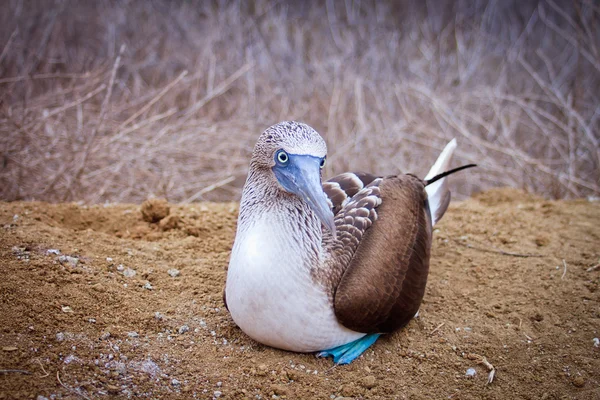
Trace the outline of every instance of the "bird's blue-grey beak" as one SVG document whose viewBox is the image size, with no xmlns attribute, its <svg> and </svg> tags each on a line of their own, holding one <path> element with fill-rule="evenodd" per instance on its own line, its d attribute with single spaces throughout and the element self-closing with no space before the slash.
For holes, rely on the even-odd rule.
<svg viewBox="0 0 600 400">
<path fill-rule="evenodd" d="M 320 175 L 320 167 L 321 159 L 313 156 L 288 154 L 289 160 L 286 165 L 275 165 L 273 168 L 276 178 L 286 191 L 297 195 L 306 201 L 325 226 L 329 229 L 335 238 L 335 231 L 334 216 L 327 201 L 327 198 L 323 190 Z"/>
</svg>

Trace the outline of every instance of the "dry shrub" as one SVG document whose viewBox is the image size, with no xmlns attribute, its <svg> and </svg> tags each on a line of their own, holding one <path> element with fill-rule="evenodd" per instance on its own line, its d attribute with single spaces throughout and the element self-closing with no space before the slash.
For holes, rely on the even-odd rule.
<svg viewBox="0 0 600 400">
<path fill-rule="evenodd" d="M 283 119 L 296 119 L 309 123 L 324 135 L 330 148 L 327 176 L 347 170 L 364 170 L 387 174 L 403 171 L 424 175 L 445 143 L 454 136 L 460 141 L 455 163 L 477 162 L 480 168 L 452 177 L 453 189 L 462 196 L 494 186 L 509 185 L 554 198 L 600 195 L 600 147 L 599 142 L 600 94 L 600 8 L 592 1 L 553 2 L 494 1 L 428 2 L 358 1 L 295 2 L 115 1 L 8 1 L 0 18 L 0 78 L 0 199 L 31 199 L 51 201 L 140 202 L 152 195 L 173 201 L 238 199 L 254 142 L 264 128 Z"/>
</svg>

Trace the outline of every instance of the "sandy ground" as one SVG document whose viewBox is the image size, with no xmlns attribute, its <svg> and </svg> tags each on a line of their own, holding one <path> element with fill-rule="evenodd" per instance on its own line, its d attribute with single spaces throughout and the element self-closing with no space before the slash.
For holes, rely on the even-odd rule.
<svg viewBox="0 0 600 400">
<path fill-rule="evenodd" d="M 348 366 L 332 367 L 332 361 L 268 348 L 249 339 L 235 325 L 222 304 L 222 290 L 235 229 L 238 205 L 202 203 L 184 206 L 170 205 L 170 215 L 159 222 L 145 222 L 137 205 L 82 206 L 74 204 L 0 203 L 0 399 L 25 398 L 89 398 L 124 397 L 169 398 L 250 398 L 481 399 L 600 399 L 600 296 L 600 203 L 584 201 L 548 202 L 509 188 L 487 192 L 463 202 L 453 204 L 434 234 L 432 262 L 427 292 L 418 318 L 401 331 L 380 340 L 359 359 Z M 156 209 L 146 212 L 147 219 L 164 217 L 165 210 Z M 490 372 L 483 359 L 495 368 L 495 380 L 486 385 Z M 471 367 L 476 375 L 466 376 Z"/>
</svg>

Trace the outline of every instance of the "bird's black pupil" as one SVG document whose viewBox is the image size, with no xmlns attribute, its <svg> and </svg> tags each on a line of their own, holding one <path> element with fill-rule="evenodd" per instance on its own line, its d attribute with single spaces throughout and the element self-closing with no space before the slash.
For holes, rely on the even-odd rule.
<svg viewBox="0 0 600 400">
<path fill-rule="evenodd" d="M 278 156 L 279 161 L 283 163 L 287 162 L 288 158 L 287 154 L 284 152 L 280 152 Z"/>
<path fill-rule="evenodd" d="M 322 169 L 325 165 L 325 158 L 323 158 L 322 160 L 321 158 L 320 166 Z"/>
</svg>

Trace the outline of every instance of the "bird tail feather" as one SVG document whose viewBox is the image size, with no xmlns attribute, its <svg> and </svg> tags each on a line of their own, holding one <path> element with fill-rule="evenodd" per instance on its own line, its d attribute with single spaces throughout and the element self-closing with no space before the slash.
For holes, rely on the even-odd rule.
<svg viewBox="0 0 600 400">
<path fill-rule="evenodd" d="M 441 219 L 448 207 L 451 198 L 451 194 L 448 188 L 447 178 L 443 178 L 439 179 L 426 186 L 425 190 L 427 192 L 432 225 L 434 225 Z M 457 146 L 456 139 L 452 139 L 446 146 L 426 176 L 425 181 L 433 180 L 438 175 L 448 170 L 453 154 Z"/>
</svg>

